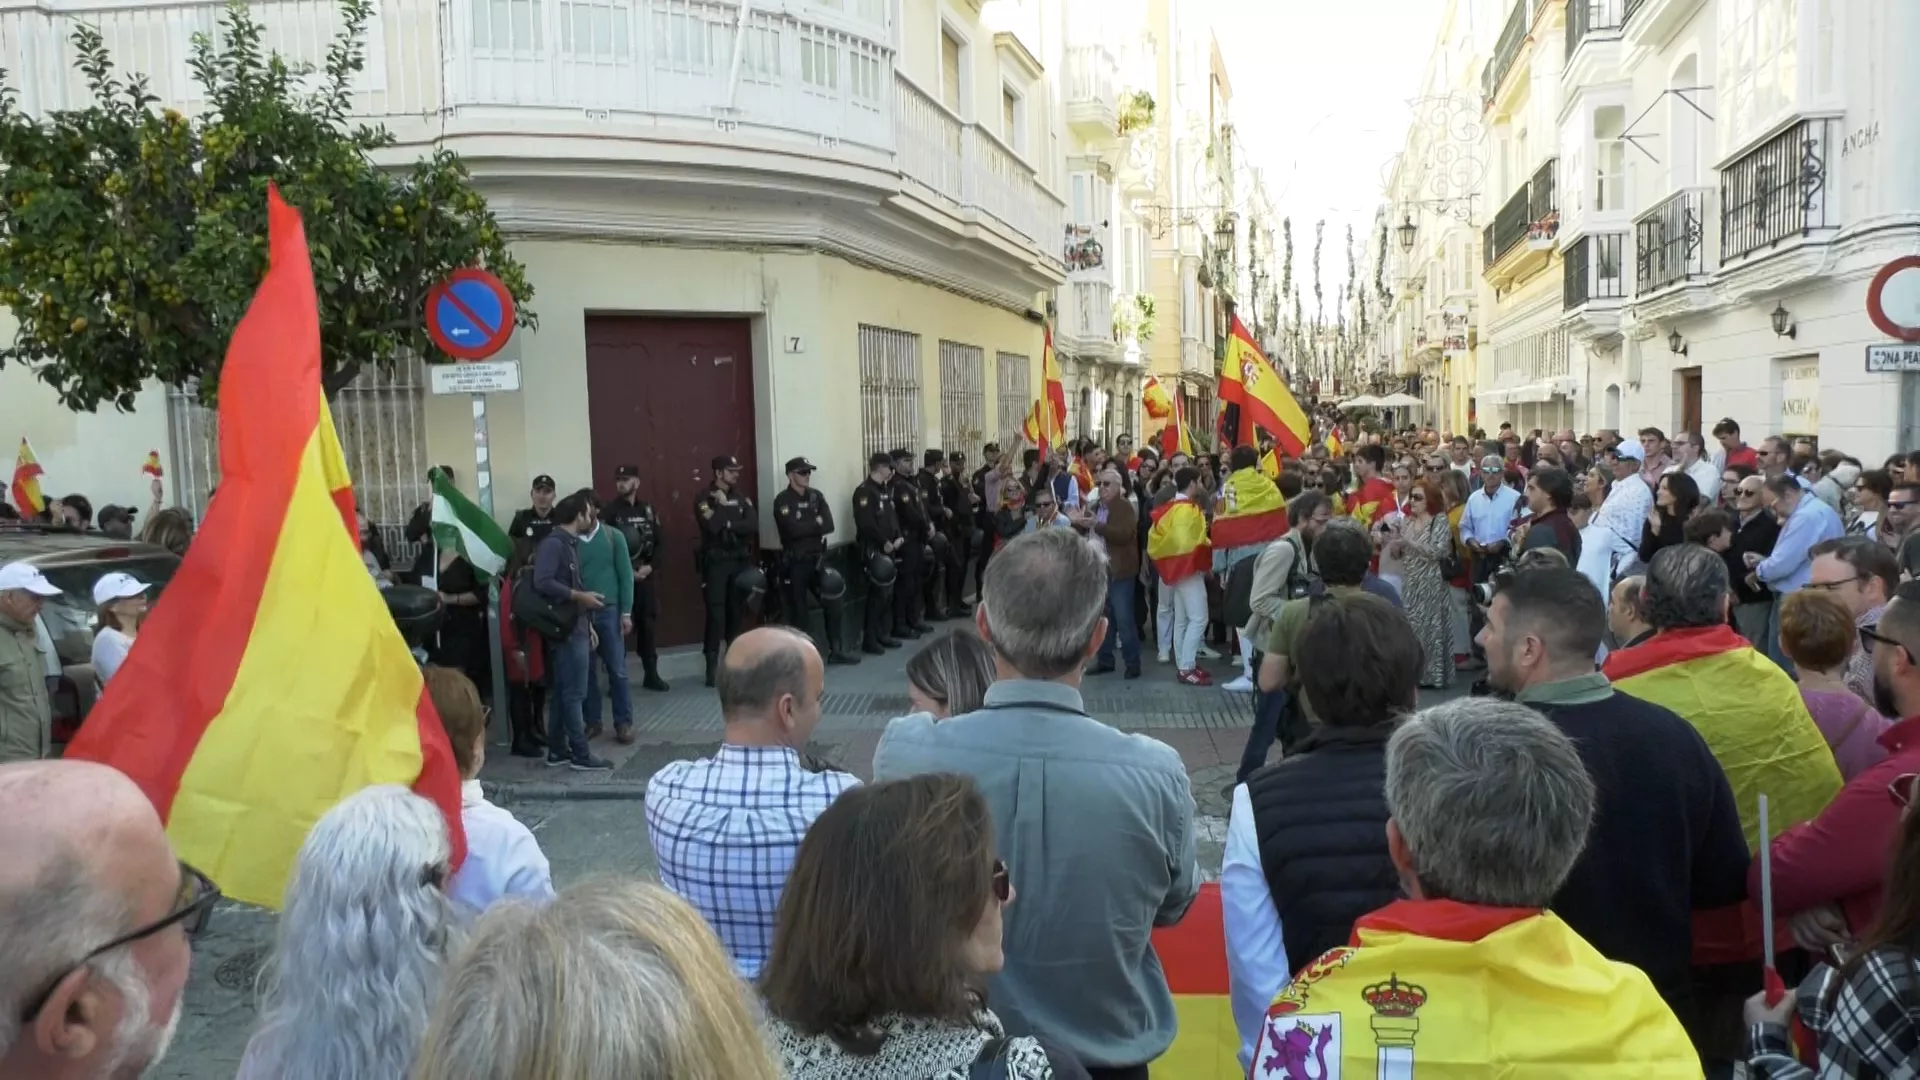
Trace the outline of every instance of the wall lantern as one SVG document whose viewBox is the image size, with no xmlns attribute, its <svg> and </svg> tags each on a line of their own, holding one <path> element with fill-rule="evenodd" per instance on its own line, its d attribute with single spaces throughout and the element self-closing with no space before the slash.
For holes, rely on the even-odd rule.
<svg viewBox="0 0 1920 1080">
<path fill-rule="evenodd" d="M 1417 239 L 1418 227 L 1411 222 L 1410 214 L 1403 214 L 1403 223 L 1397 229 L 1400 246 L 1404 252 L 1411 253 L 1414 248 Z"/>
<path fill-rule="evenodd" d="M 1668 341 L 1670 351 L 1674 354 L 1684 356 L 1689 355 L 1690 349 L 1685 343 L 1679 331 L 1675 329 L 1669 334 Z"/>
<path fill-rule="evenodd" d="M 1792 339 L 1797 339 L 1797 325 L 1792 320 L 1791 314 L 1785 309 L 1783 304 L 1778 304 L 1771 314 L 1771 325 L 1777 336 Z"/>
</svg>

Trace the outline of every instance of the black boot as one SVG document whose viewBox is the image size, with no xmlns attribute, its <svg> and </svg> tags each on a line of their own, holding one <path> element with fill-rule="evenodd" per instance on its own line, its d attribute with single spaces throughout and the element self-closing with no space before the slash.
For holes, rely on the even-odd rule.
<svg viewBox="0 0 1920 1080">
<path fill-rule="evenodd" d="M 714 687 L 718 661 L 717 654 L 707 653 L 705 657 L 705 687 L 710 688 Z"/>
<path fill-rule="evenodd" d="M 647 664 L 645 668 L 645 676 L 641 685 L 649 691 L 664 692 L 670 690 L 670 685 L 660 677 L 656 664 Z"/>
<path fill-rule="evenodd" d="M 861 662 L 859 658 L 842 652 L 837 649 L 833 649 L 827 654 L 826 664 L 832 666 L 852 666 L 857 665 Z M 879 652 L 884 650 L 873 650 Z"/>
</svg>

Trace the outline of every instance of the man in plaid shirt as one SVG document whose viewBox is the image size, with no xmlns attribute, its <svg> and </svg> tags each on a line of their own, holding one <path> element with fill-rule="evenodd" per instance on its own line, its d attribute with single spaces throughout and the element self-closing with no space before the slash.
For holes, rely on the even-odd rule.
<svg viewBox="0 0 1920 1080">
<path fill-rule="evenodd" d="M 811 639 L 787 627 L 764 627 L 746 633 L 729 645 L 715 680 L 725 723 L 724 741 L 712 758 L 670 763 L 648 782 L 645 816 L 663 884 L 697 908 L 727 948 L 742 978 L 756 979 L 768 955 L 780 898 L 805 831 L 836 797 L 859 782 L 851 774 L 816 768 L 801 754 L 821 716 L 825 667 Z"/>
</svg>

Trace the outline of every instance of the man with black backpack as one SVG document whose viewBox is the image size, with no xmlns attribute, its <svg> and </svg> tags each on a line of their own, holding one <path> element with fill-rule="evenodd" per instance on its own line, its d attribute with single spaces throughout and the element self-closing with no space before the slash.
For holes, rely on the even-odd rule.
<svg viewBox="0 0 1920 1080">
<path fill-rule="evenodd" d="M 606 608 L 607 600 L 601 594 L 585 591 L 581 572 L 580 537 L 594 527 L 593 512 L 584 496 L 577 493 L 560 500 L 550 516 L 557 526 L 540 542 L 536 552 L 530 600 L 536 598 L 547 610 L 535 612 L 533 602 L 520 607 L 516 616 L 540 630 L 550 638 L 554 702 L 550 714 L 546 763 L 553 767 L 568 765 L 576 771 L 610 771 L 613 764 L 592 754 L 585 734 L 584 709 L 592 644 L 591 613 Z"/>
<path fill-rule="evenodd" d="M 1245 628 L 1248 639 L 1264 646 L 1281 611 L 1288 602 L 1311 595 L 1319 578 L 1312 556 L 1314 543 L 1332 520 L 1332 502 L 1317 490 L 1297 493 L 1288 503 L 1289 533 L 1269 543 L 1252 564 L 1248 603 L 1250 616 Z M 1256 691 L 1255 719 L 1234 783 L 1243 783 L 1247 775 L 1263 764 L 1276 737 L 1287 702 L 1286 690 L 1267 691 L 1263 686 Z M 1262 653 L 1256 652 L 1252 662 L 1256 671 L 1260 670 Z"/>
</svg>

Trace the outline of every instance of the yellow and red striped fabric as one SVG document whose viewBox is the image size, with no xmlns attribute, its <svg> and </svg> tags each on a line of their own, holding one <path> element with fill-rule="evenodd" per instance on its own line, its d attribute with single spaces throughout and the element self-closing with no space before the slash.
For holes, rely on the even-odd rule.
<svg viewBox="0 0 1920 1080">
<path fill-rule="evenodd" d="M 1076 456 L 1073 461 L 1070 469 L 1070 473 L 1074 479 L 1082 497 L 1089 495 L 1095 486 L 1095 479 L 1091 470 L 1084 460 Z"/>
<path fill-rule="evenodd" d="M 1285 501 L 1272 479 L 1259 469 L 1243 469 L 1230 474 L 1222 488 L 1222 497 L 1217 505 L 1211 531 L 1212 545 L 1217 548 L 1226 549 L 1266 543 L 1286 534 L 1289 527 Z"/>
<path fill-rule="evenodd" d="M 40 477 L 45 474 L 26 437 L 22 437 L 16 458 L 16 463 L 11 482 L 11 491 L 15 507 L 25 516 L 37 515 L 46 509 L 46 502 L 41 490 Z"/>
<path fill-rule="evenodd" d="M 1063 445 L 1066 404 L 1064 387 L 1050 327 L 1044 330 L 1043 349 L 1043 378 L 1041 391 L 1030 411 L 1023 430 L 1027 440 L 1039 448 L 1043 455 L 1053 448 Z"/>
<path fill-rule="evenodd" d="M 1152 1080 L 1231 1080 L 1245 1076 L 1238 1063 L 1239 1037 L 1231 1011 L 1222 904 L 1218 883 L 1206 883 L 1185 917 L 1177 926 L 1154 930 L 1152 941 L 1174 997 L 1178 1026 L 1175 1042 L 1150 1068 Z"/>
<path fill-rule="evenodd" d="M 1174 409 L 1172 398 L 1167 390 L 1156 377 L 1149 376 L 1143 386 L 1141 398 L 1143 407 L 1148 418 L 1154 421 L 1167 421 L 1171 419 Z"/>
<path fill-rule="evenodd" d="M 1212 568 L 1212 547 L 1204 514 L 1191 499 L 1177 498 L 1154 510 L 1148 540 L 1148 555 L 1153 561 L 1162 581 L 1173 584 Z"/>
<path fill-rule="evenodd" d="M 404 783 L 435 802 L 447 817 L 456 867 L 464 854 L 459 772 L 416 665 L 359 557 L 350 480 L 321 391 L 318 310 L 300 215 L 270 194 L 271 267 L 229 346 L 219 401 L 221 484 L 201 529 L 118 673 L 68 749 L 68 756 L 109 764 L 131 777 L 152 800 L 180 857 L 207 872 L 229 897 L 277 909 L 295 857 L 313 823 L 344 796 L 375 783 Z"/>
</svg>

